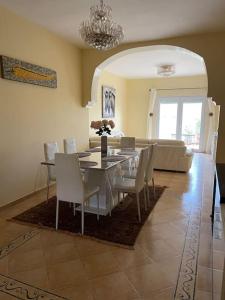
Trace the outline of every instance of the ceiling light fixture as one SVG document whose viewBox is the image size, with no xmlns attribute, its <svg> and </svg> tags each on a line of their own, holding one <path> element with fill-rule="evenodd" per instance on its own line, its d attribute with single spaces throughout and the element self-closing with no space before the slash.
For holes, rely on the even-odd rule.
<svg viewBox="0 0 225 300">
<path fill-rule="evenodd" d="M 157 74 L 161 76 L 168 77 L 175 74 L 175 65 L 171 64 L 167 64 L 165 65 L 159 65 L 157 68 Z"/>
<path fill-rule="evenodd" d="M 108 50 L 113 48 L 119 45 L 119 43 L 123 40 L 124 36 L 123 34 L 123 30 L 121 26 L 112 21 L 112 16 L 111 14 L 112 10 L 110 6 L 104 4 L 102 0 L 100 0 L 100 4 L 90 8 L 90 19 L 81 23 L 79 31 L 82 39 L 90 46 L 98 50 Z"/>
</svg>

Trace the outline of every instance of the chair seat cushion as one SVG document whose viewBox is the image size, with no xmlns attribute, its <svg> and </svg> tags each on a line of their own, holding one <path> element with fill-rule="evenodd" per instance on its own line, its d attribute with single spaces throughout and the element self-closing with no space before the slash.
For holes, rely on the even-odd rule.
<svg viewBox="0 0 225 300">
<path fill-rule="evenodd" d="M 136 192 L 135 185 L 135 180 L 131 178 L 117 177 L 115 178 L 115 182 L 113 186 L 113 189 L 121 192 L 129 192 L 134 193 Z"/>
</svg>

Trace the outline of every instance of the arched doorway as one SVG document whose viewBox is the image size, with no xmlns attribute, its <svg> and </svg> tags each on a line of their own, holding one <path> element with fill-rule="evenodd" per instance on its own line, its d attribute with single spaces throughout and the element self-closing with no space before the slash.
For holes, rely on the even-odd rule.
<svg viewBox="0 0 225 300">
<path fill-rule="evenodd" d="M 91 95 L 91 101 L 87 104 L 91 111 L 94 106 L 101 106 L 101 101 L 99 87 L 102 83 L 101 80 L 102 74 L 106 71 L 111 70 L 115 71 L 114 67 L 119 65 L 119 69 L 132 69 L 136 70 L 136 74 L 138 74 L 137 70 L 148 66 L 148 62 L 152 60 L 152 67 L 159 65 L 160 60 L 154 55 L 157 53 L 165 54 L 160 63 L 167 64 L 171 62 L 171 58 L 178 57 L 179 63 L 175 65 L 178 71 L 174 78 L 183 77 L 183 83 L 175 85 L 168 83 L 165 85 L 167 79 L 172 82 L 171 77 L 164 79 L 164 84 L 161 88 L 159 83 L 154 86 L 149 85 L 147 92 L 145 87 L 145 102 L 142 97 L 140 101 L 129 99 L 126 106 L 129 111 L 125 117 L 125 108 L 122 114 L 126 119 L 128 129 L 124 134 L 145 138 L 145 137 L 152 138 L 160 137 L 156 130 L 159 128 L 159 110 L 157 116 L 156 109 L 158 103 L 159 97 L 170 97 L 169 101 L 176 96 L 182 96 L 183 103 L 186 97 L 191 96 L 200 97 L 204 97 L 204 105 L 202 106 L 204 126 L 202 126 L 201 140 L 204 140 L 201 147 L 201 151 L 208 151 L 211 146 L 212 135 L 212 131 L 215 130 L 215 126 L 210 125 L 209 114 L 209 105 L 207 97 L 208 91 L 208 81 L 206 68 L 204 60 L 200 55 L 186 49 L 179 47 L 167 45 L 154 45 L 152 46 L 138 47 L 122 51 L 110 57 L 100 64 L 95 70 L 92 82 Z M 188 140 L 192 134 L 187 132 L 182 133 L 182 123 L 179 118 L 175 126 L 178 131 L 169 133 L 179 139 L 184 139 Z M 202 82 L 199 81 L 199 77 L 194 79 L 197 79 L 192 87 L 191 85 L 190 75 L 197 75 L 200 69 Z M 138 68 L 134 61 L 138 59 L 136 57 L 142 57 L 142 67 Z M 182 58 L 189 60 L 184 66 L 181 62 Z M 182 111 L 191 111 L 187 109 L 188 105 L 184 105 Z M 195 61 L 198 66 L 199 70 L 193 70 L 197 68 L 192 65 Z M 186 72 L 186 69 L 190 68 L 190 64 L 193 72 Z M 120 113 L 120 120 L 118 120 L 118 124 L 122 125 Z M 179 104 L 179 114 L 181 111 L 181 106 Z M 146 65 L 143 61 L 146 56 Z M 157 97 L 155 96 L 155 90 L 157 90 Z M 98 118 L 102 116 L 98 113 Z M 131 123 L 129 119 L 133 119 Z M 177 101 L 181 100 L 180 97 Z M 128 66 L 128 61 L 130 65 Z M 195 102 L 197 101 L 195 97 Z"/>
</svg>

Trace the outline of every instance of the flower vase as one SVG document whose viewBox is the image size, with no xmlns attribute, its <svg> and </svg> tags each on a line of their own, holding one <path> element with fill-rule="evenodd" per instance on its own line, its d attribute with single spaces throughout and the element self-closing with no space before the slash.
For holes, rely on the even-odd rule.
<svg viewBox="0 0 225 300">
<path fill-rule="evenodd" d="M 102 157 L 107 156 L 107 136 L 103 136 L 102 134 L 101 139 L 101 155 L 104 156 Z"/>
</svg>

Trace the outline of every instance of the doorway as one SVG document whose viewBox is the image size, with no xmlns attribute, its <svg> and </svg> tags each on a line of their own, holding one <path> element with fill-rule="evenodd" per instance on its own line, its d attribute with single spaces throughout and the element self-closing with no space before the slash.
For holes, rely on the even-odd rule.
<svg viewBox="0 0 225 300">
<path fill-rule="evenodd" d="M 204 148 L 204 123 L 205 97 L 201 96 L 185 96 L 181 97 L 159 97 L 156 106 L 158 119 L 157 122 L 157 137 L 161 139 L 174 139 L 183 140 L 188 148 L 194 151 L 202 152 Z"/>
</svg>

